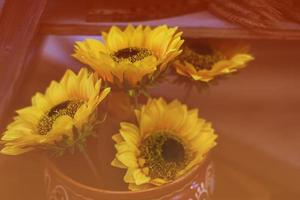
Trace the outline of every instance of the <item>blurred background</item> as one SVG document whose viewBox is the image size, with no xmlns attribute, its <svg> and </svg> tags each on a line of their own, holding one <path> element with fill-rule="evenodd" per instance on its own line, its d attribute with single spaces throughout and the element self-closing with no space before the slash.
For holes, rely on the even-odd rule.
<svg viewBox="0 0 300 200">
<path fill-rule="evenodd" d="M 14 115 L 14 110 L 30 104 L 31 96 L 38 91 L 43 92 L 51 80 L 58 80 L 69 67 L 76 72 L 83 65 L 71 57 L 74 42 L 89 37 L 100 39 L 100 33 L 107 30 L 111 25 L 126 26 L 129 22 L 134 25 L 141 24 L 154 26 L 164 24 L 171 26 L 178 26 L 186 40 L 195 40 L 204 41 L 208 39 L 223 43 L 243 42 L 251 47 L 251 52 L 256 58 L 248 67 L 227 79 L 219 82 L 200 93 L 195 91 L 187 101 L 191 107 L 199 107 L 200 115 L 212 122 L 219 136 L 218 143 L 214 156 L 216 167 L 216 200 L 263 200 L 300 199 L 300 159 L 299 155 L 300 131 L 300 65 L 299 61 L 300 51 L 300 43 L 299 6 L 298 1 L 288 1 L 284 3 L 274 0 L 256 0 L 249 3 L 234 0 L 226 1 L 217 0 L 213 1 L 190 0 L 180 1 L 150 1 L 126 0 L 120 1 L 72 0 L 0 0 L 0 128 L 2 133 Z M 28 155 L 14 157 L 0 155 L 0 199 L 11 200 L 39 200 L 44 199 L 43 173 L 44 167 L 37 155 Z M 184 89 L 165 82 L 159 89 L 151 91 L 156 96 L 162 95 L 171 98 L 184 99 Z"/>
</svg>

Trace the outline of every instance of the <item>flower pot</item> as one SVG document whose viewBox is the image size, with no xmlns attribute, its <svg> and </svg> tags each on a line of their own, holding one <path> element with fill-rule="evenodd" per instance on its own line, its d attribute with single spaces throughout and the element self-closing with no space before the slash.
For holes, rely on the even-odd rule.
<svg viewBox="0 0 300 200">
<path fill-rule="evenodd" d="M 162 186 L 141 191 L 114 191 L 105 189 L 101 189 L 80 183 L 68 176 L 52 161 L 48 159 L 46 163 L 45 176 L 45 181 L 47 200 L 135 200 L 133 199 L 140 200 L 210 200 L 214 190 L 214 167 L 209 154 L 208 155 L 201 164 L 193 168 L 190 172 L 173 182 Z M 112 172 L 108 171 L 105 173 L 109 174 Z"/>
<path fill-rule="evenodd" d="M 112 109 L 108 109 L 109 114 L 106 121 L 97 128 L 97 138 L 90 139 L 86 149 L 97 168 L 100 180 L 96 183 L 95 178 L 89 169 L 81 153 L 78 152 L 73 155 L 67 154 L 57 159 L 46 159 L 45 181 L 47 198 L 49 200 L 141 200 L 210 200 L 214 190 L 214 168 L 211 157 L 211 153 L 207 154 L 201 163 L 193 168 L 187 173 L 173 182 L 157 187 L 140 191 L 128 191 L 128 186 L 123 180 L 126 170 L 111 166 L 111 161 L 115 158 L 116 152 L 115 145 L 111 135 L 117 133 L 120 127 L 120 121 L 132 121 L 130 115 L 114 114 L 120 112 L 121 108 L 116 108 L 118 112 L 113 112 Z M 120 98 L 117 93 L 116 100 L 125 98 Z M 128 107 L 124 104 L 124 108 Z M 119 105 L 119 103 L 114 104 Z"/>
</svg>

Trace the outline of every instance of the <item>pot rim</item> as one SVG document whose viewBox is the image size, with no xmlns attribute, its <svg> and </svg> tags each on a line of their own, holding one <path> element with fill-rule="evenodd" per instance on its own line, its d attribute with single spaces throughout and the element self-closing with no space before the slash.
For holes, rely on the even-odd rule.
<svg viewBox="0 0 300 200">
<path fill-rule="evenodd" d="M 95 192 L 104 194 L 117 196 L 122 195 L 141 195 L 155 192 L 160 191 L 164 191 L 168 194 L 168 191 L 174 191 L 174 188 L 176 188 L 176 191 L 183 189 L 187 185 L 193 181 L 195 177 L 197 177 L 201 175 L 201 173 L 196 173 L 205 167 L 209 156 L 209 154 L 204 156 L 203 160 L 198 164 L 194 166 L 191 170 L 184 175 L 180 177 L 172 182 L 166 184 L 159 187 L 155 187 L 148 189 L 137 191 L 118 191 L 96 188 L 92 186 L 87 185 L 80 182 L 67 175 L 55 165 L 56 164 L 50 160 L 52 159 L 46 158 L 45 159 L 47 164 L 51 170 L 61 178 L 65 180 L 76 187 L 92 192 Z M 186 181 L 183 180 L 188 180 Z"/>
</svg>

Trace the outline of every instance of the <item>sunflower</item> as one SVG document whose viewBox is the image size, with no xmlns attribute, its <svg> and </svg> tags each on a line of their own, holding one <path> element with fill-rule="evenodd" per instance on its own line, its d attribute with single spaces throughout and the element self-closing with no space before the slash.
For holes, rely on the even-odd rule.
<svg viewBox="0 0 300 200">
<path fill-rule="evenodd" d="M 183 53 L 179 57 L 174 63 L 174 66 L 177 73 L 186 77 L 191 78 L 196 81 L 208 82 L 212 80 L 216 77 L 222 75 L 229 74 L 235 72 L 239 69 L 245 67 L 246 63 L 254 59 L 252 55 L 248 54 L 246 49 L 240 45 L 227 47 L 219 47 L 215 45 L 211 44 L 194 44 L 190 46 L 195 46 L 195 48 L 190 48 L 187 44 L 183 49 Z"/>
<path fill-rule="evenodd" d="M 108 33 L 103 32 L 102 35 L 104 42 L 93 39 L 87 39 L 81 42 L 76 42 L 75 47 L 75 52 L 73 56 L 80 61 L 90 66 L 106 81 L 112 83 L 122 85 L 127 84 L 131 86 L 136 86 L 146 75 L 150 75 L 158 69 L 162 70 L 165 69 L 168 63 L 181 53 L 180 48 L 183 42 L 181 38 L 181 32 L 176 32 L 178 28 L 169 28 L 165 25 L 159 26 L 153 29 L 148 26 L 144 28 L 143 26 L 133 27 L 132 25 L 128 25 L 124 31 L 115 26 L 110 29 Z"/>
<path fill-rule="evenodd" d="M 116 142 L 115 147 L 117 151 L 115 158 L 111 164 L 116 167 L 127 169 L 127 173 L 124 177 L 124 181 L 129 184 L 129 190 L 139 190 L 165 184 L 174 180 L 183 175 L 201 162 L 210 149 L 216 145 L 215 141 L 217 136 L 209 123 L 203 119 L 198 117 L 198 109 L 188 110 L 187 106 L 175 100 L 168 104 L 161 98 L 157 99 L 149 99 L 146 105 L 135 111 L 138 125 L 125 122 L 121 123 L 119 133 L 113 136 L 113 140 Z"/>
<path fill-rule="evenodd" d="M 58 144 L 64 143 L 66 145 L 73 145 L 75 138 L 81 138 L 85 135 L 77 135 L 80 134 L 85 134 L 84 131 L 90 130 L 86 126 L 94 116 L 98 104 L 106 97 L 110 90 L 109 87 L 100 92 L 101 84 L 101 80 L 96 79 L 94 74 L 89 73 L 87 69 L 81 69 L 77 75 L 70 70 L 67 70 L 60 82 L 52 81 L 45 94 L 37 93 L 32 99 L 32 105 L 24 108 L 17 111 L 17 115 L 12 123 L 8 125 L 7 129 L 1 139 L 1 142 L 4 143 L 4 147 L 1 151 L 1 153 L 11 155 L 16 155 L 40 148 L 56 148 Z"/>
</svg>

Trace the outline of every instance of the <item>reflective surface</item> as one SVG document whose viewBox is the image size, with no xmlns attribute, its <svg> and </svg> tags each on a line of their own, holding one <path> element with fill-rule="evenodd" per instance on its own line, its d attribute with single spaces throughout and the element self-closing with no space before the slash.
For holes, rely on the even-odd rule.
<svg viewBox="0 0 300 200">
<path fill-rule="evenodd" d="M 220 135 L 216 152 L 217 180 L 217 191 L 216 199 L 232 199 L 236 200 L 257 199 L 299 199 L 297 193 L 300 177 L 300 164 L 299 151 L 300 109 L 299 105 L 300 99 L 300 66 L 299 62 L 300 42 L 292 41 L 274 41 L 253 40 L 247 41 L 252 47 L 252 51 L 257 59 L 239 73 L 225 80 L 220 81 L 218 85 L 214 85 L 200 94 L 195 91 L 187 101 L 193 107 L 199 107 L 201 116 L 213 122 L 216 131 Z M 75 40 L 82 40 L 84 36 L 77 37 L 57 36 L 51 36 L 44 38 L 40 51 L 36 56 L 32 65 L 25 71 L 26 75 L 13 107 L 18 108 L 29 104 L 31 96 L 37 91 L 44 91 L 52 79 L 58 80 L 63 74 L 66 69 L 71 68 L 76 71 L 83 65 L 71 58 L 72 46 Z M 20 157 L 0 157 L 1 178 L 0 183 L 1 198 L 6 199 L 43 199 L 42 163 L 30 155 Z M 156 97 L 162 95 L 171 98 L 184 99 L 185 90 L 166 82 L 160 88 L 153 91 Z"/>
</svg>

